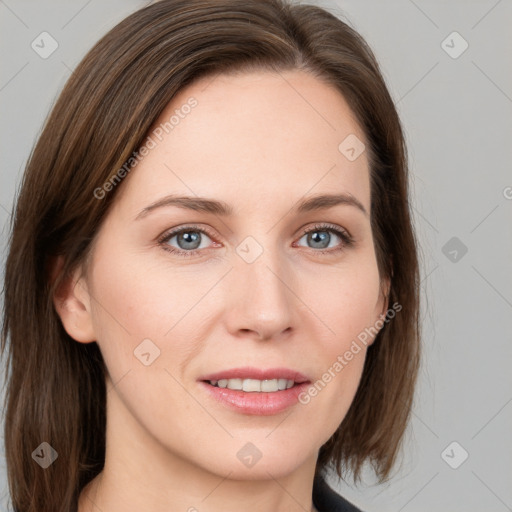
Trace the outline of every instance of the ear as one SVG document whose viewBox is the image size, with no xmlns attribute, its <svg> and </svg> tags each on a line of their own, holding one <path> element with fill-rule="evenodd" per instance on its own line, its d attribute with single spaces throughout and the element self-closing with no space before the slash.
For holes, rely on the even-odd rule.
<svg viewBox="0 0 512 512">
<path fill-rule="evenodd" d="M 385 324 L 383 320 L 389 307 L 389 296 L 391 284 L 391 278 L 387 278 L 382 280 L 380 286 L 379 298 L 377 302 L 375 310 L 374 325 L 379 331 L 383 328 Z M 377 335 L 371 337 L 371 340 L 367 344 L 369 346 L 373 344 L 375 340 Z M 382 322 L 382 324 L 379 329 L 379 327 Z"/>
<path fill-rule="evenodd" d="M 386 278 L 382 280 L 381 287 L 381 295 L 379 304 L 382 304 L 381 313 L 382 316 L 385 316 L 387 311 L 389 308 L 389 299 L 391 284 L 391 278 Z"/>
<path fill-rule="evenodd" d="M 55 308 L 67 333 L 75 340 L 82 343 L 88 343 L 96 341 L 92 320 L 91 309 L 91 302 L 85 279 L 81 275 L 82 268 L 80 266 L 70 275 L 63 276 L 52 297 Z M 51 283 L 61 274 L 64 262 L 63 256 L 57 256 L 52 265 L 51 270 Z"/>
</svg>

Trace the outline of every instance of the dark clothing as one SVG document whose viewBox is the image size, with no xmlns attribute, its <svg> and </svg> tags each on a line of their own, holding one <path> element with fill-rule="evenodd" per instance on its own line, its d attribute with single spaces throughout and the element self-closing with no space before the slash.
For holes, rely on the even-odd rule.
<svg viewBox="0 0 512 512">
<path fill-rule="evenodd" d="M 360 509 L 346 500 L 332 489 L 329 486 L 323 478 L 319 476 L 314 478 L 312 502 L 319 512 L 362 512 Z"/>
</svg>

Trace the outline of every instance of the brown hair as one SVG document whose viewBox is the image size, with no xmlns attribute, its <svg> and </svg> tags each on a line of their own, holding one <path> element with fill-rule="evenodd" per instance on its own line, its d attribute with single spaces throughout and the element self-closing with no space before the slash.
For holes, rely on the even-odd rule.
<svg viewBox="0 0 512 512">
<path fill-rule="evenodd" d="M 365 460 L 371 463 L 381 481 L 387 479 L 396 459 L 410 413 L 419 363 L 419 277 L 417 249 L 409 205 L 406 149 L 400 122 L 372 51 L 356 31 L 332 14 L 316 6 L 292 4 L 285 0 L 160 0 L 127 17 L 105 35 L 81 61 L 63 89 L 30 156 L 13 216 L 4 287 L 4 312 L 1 350 L 8 353 L 5 424 L 6 456 L 11 499 L 16 512 L 76 511 L 79 492 L 103 469 L 105 449 L 106 397 L 103 359 L 96 343 L 76 343 L 64 330 L 51 299 L 63 278 L 84 261 L 121 183 L 99 200 L 93 192 L 109 180 L 142 144 L 156 119 L 176 93 L 194 80 L 207 75 L 254 70 L 276 71 L 302 69 L 335 86 L 347 101 L 366 135 L 370 158 L 371 222 L 380 277 L 392 279 L 388 302 L 401 304 L 401 312 L 384 326 L 368 350 L 362 378 L 354 400 L 342 424 L 319 452 L 317 474 L 332 466 L 341 478 L 350 470 L 358 481 Z M 60 457 L 44 471 L 31 458 L 32 451 L 44 440 L 55 447 Z M 54 256 L 63 254 L 64 262 L 55 281 L 48 274 Z"/>
</svg>

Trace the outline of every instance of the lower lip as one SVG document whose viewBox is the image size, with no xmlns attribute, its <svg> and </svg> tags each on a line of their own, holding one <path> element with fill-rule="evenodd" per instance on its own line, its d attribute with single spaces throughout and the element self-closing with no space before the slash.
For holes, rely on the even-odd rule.
<svg viewBox="0 0 512 512">
<path fill-rule="evenodd" d="M 238 412 L 251 415 L 272 415 L 277 414 L 296 404 L 299 400 L 299 395 L 308 388 L 309 383 L 298 384 L 288 389 L 274 392 L 246 392 L 213 386 L 203 381 L 199 382 L 208 394 L 221 403 Z"/>
</svg>

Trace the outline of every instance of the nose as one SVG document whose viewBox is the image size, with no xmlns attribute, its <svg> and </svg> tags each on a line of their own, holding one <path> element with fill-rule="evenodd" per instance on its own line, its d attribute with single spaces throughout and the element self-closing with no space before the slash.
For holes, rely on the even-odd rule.
<svg viewBox="0 0 512 512">
<path fill-rule="evenodd" d="M 236 337 L 250 337 L 259 340 L 279 339 L 290 334 L 294 328 L 294 318 L 297 313 L 294 309 L 298 299 L 294 295 L 290 282 L 291 270 L 281 256 L 277 255 L 275 250 L 272 255 L 269 250 L 264 250 L 262 254 L 250 264 L 235 254 L 234 267 L 230 273 L 226 288 L 227 295 L 225 316 L 229 332 Z"/>
</svg>

